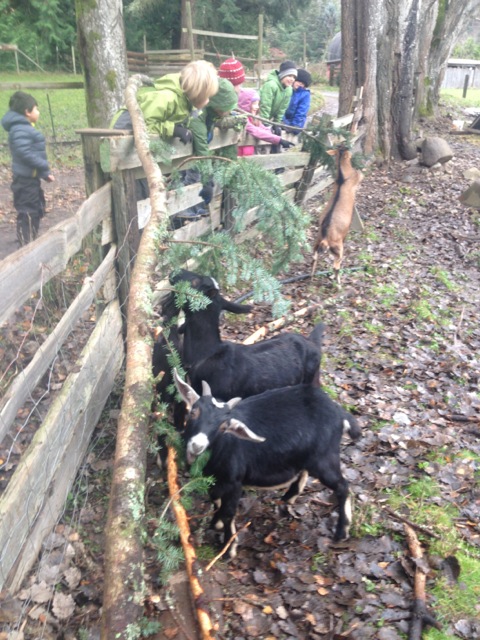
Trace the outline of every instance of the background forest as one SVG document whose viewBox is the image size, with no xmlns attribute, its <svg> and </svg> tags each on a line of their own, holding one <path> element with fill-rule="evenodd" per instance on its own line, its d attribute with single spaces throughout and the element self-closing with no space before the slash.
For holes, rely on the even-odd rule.
<svg viewBox="0 0 480 640">
<path fill-rule="evenodd" d="M 264 42 L 265 54 L 271 48 L 281 49 L 290 59 L 303 60 L 305 52 L 309 63 L 325 60 L 331 38 L 340 28 L 340 0 L 299 0 L 293 3 L 288 0 L 195 0 L 195 28 L 230 33 L 255 34 L 258 29 L 258 13 L 264 13 L 265 37 Z M 72 71 L 72 47 L 76 47 L 77 35 L 73 0 L 0 0 L 0 44 L 17 44 L 21 51 L 42 67 L 50 71 Z M 166 0 L 123 0 L 127 49 L 135 51 L 143 50 L 144 36 L 150 49 L 168 49 L 180 47 L 181 2 L 170 2 Z M 207 41 L 198 43 L 211 51 L 216 50 L 220 53 L 230 54 L 233 47 L 237 55 L 256 55 L 256 43 L 216 38 L 215 43 Z M 453 56 L 480 59 L 480 45 L 477 39 L 465 33 L 465 38 L 456 45 Z M 15 71 L 15 61 L 11 52 L 0 51 L 0 68 Z M 21 68 L 33 70 L 33 65 L 25 58 L 21 58 Z"/>
</svg>

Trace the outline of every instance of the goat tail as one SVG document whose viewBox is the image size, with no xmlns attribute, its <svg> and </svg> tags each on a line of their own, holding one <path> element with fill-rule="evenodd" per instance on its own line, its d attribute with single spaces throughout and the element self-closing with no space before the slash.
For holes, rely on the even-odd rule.
<svg viewBox="0 0 480 640">
<path fill-rule="evenodd" d="M 344 432 L 347 432 L 351 439 L 354 441 L 360 438 L 361 434 L 361 430 L 360 426 L 357 421 L 352 415 L 345 412 L 344 417 L 343 423 L 344 427 Z"/>
</svg>

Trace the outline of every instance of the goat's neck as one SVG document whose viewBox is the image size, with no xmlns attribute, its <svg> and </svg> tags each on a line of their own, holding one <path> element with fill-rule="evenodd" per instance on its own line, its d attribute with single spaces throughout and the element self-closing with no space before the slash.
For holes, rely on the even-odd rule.
<svg viewBox="0 0 480 640">
<path fill-rule="evenodd" d="M 213 320 L 211 314 L 205 315 L 200 311 L 186 317 L 184 329 L 184 336 L 183 351 L 184 363 L 187 367 L 211 355 L 222 343 L 220 335 L 219 324 L 219 317 Z"/>
</svg>

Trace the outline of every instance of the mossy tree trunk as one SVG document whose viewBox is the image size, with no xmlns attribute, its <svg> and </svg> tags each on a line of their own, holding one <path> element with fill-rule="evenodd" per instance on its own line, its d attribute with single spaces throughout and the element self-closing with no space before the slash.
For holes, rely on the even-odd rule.
<svg viewBox="0 0 480 640">
<path fill-rule="evenodd" d="M 78 43 L 85 82 L 87 118 L 90 127 L 103 128 L 107 127 L 114 113 L 124 102 L 124 94 L 128 74 L 122 4 L 122 0 L 104 0 L 100 3 L 89 0 L 75 0 L 75 7 L 77 22 Z"/>
<path fill-rule="evenodd" d="M 341 74 L 339 96 L 339 103 L 338 116 L 342 116 L 351 112 L 353 101 L 355 95 L 357 84 L 356 57 L 357 59 L 356 28 L 357 24 L 355 8 L 355 0 L 342 0 L 341 4 L 342 10 L 341 24 L 342 52 L 342 59 Z"/>
<path fill-rule="evenodd" d="M 460 35 L 478 12 L 479 0 L 438 0 L 438 12 L 428 57 L 428 79 L 426 83 L 428 90 L 424 98 L 423 107 L 427 110 L 435 110 L 439 101 L 440 91 L 444 78 L 447 62 Z"/>
<path fill-rule="evenodd" d="M 432 113 L 437 104 L 447 60 L 462 29 L 478 8 L 478 0 L 384 0 L 380 2 L 363 0 L 342 0 L 342 81 L 340 95 L 340 114 L 348 112 L 349 102 L 355 91 L 356 86 L 364 84 L 364 105 L 363 122 L 366 126 L 365 151 L 370 153 L 377 147 L 388 162 L 392 158 L 410 159 L 414 153 L 415 122 L 418 114 Z M 371 55 L 376 55 L 376 62 L 372 61 Z"/>
<path fill-rule="evenodd" d="M 127 84 L 126 103 L 132 118 L 136 147 L 148 181 L 152 210 L 150 219 L 143 230 L 132 273 L 128 302 L 127 325 L 127 356 L 124 393 L 117 431 L 117 439 L 111 492 L 105 536 L 106 544 L 103 614 L 101 636 L 102 640 L 114 640 L 140 637 L 138 624 L 142 616 L 145 593 L 143 557 L 144 512 L 146 460 L 149 427 L 154 385 L 151 366 L 153 342 L 149 331 L 153 312 L 152 303 L 154 270 L 157 263 L 155 248 L 167 235 L 166 191 L 162 174 L 149 149 L 148 136 L 142 114 L 136 100 L 136 92 L 144 77 L 134 75 Z"/>
</svg>

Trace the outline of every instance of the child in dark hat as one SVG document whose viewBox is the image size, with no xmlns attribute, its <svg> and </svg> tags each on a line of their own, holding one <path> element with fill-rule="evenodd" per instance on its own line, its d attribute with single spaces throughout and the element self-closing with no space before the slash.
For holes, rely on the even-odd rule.
<svg viewBox="0 0 480 640">
<path fill-rule="evenodd" d="M 260 90 L 260 116 L 274 122 L 280 123 L 289 104 L 292 93 L 292 86 L 297 76 L 296 64 L 288 60 L 281 63 L 278 71 L 276 70 L 271 71 Z"/>
<path fill-rule="evenodd" d="M 9 146 L 12 157 L 12 166 L 13 180 L 11 188 L 13 192 L 14 206 L 17 212 L 17 238 L 21 247 L 37 237 L 40 221 L 45 212 L 45 198 L 41 183 L 41 178 L 47 182 L 53 182 L 55 178 L 51 172 L 47 158 L 45 136 L 34 127 L 40 116 L 37 102 L 33 96 L 18 90 L 11 97 L 9 103 L 9 110 L 3 117 L 1 122 L 3 127 L 8 133 Z"/>
<path fill-rule="evenodd" d="M 310 107 L 311 97 L 309 87 L 311 83 L 311 75 L 306 69 L 298 69 L 296 79 L 293 84 L 293 93 L 288 107 L 283 118 L 282 122 L 290 126 L 304 128 Z"/>
</svg>

